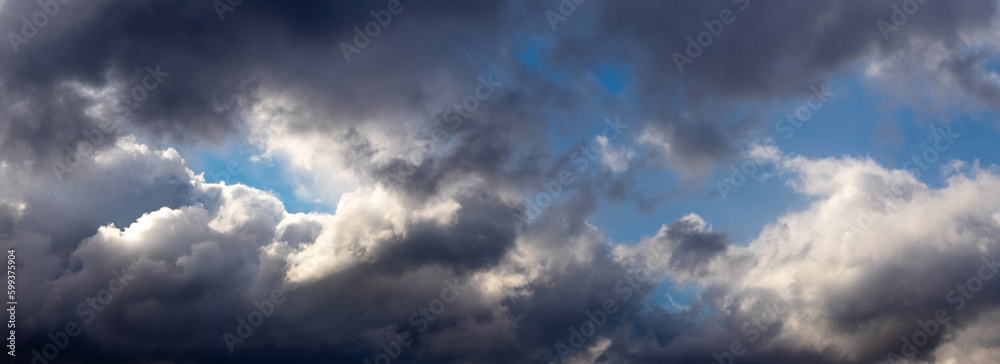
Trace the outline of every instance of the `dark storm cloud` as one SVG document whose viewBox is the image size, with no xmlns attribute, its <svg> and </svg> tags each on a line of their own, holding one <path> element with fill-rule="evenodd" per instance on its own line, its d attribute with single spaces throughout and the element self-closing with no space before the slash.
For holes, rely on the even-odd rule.
<svg viewBox="0 0 1000 364">
<path fill-rule="evenodd" d="M 670 240 L 678 242 L 672 251 L 670 262 L 671 266 L 677 269 L 691 271 L 692 273 L 703 266 L 706 262 L 724 251 L 727 246 L 725 235 L 698 230 L 696 223 L 688 220 L 682 220 L 671 223 L 665 236 Z"/>
<path fill-rule="evenodd" d="M 359 118 L 390 110 L 416 111 L 426 92 L 419 85 L 434 69 L 447 65 L 451 72 L 475 74 L 470 61 L 457 59 L 468 52 L 477 53 L 475 44 L 491 42 L 504 8 L 497 2 L 412 3 L 404 0 L 405 9 L 351 65 L 346 64 L 336 44 L 353 38 L 353 27 L 370 22 L 369 10 L 386 8 L 386 1 L 335 3 L 305 2 L 243 2 L 220 20 L 210 1 L 94 1 L 63 4 L 60 11 L 28 44 L 0 49 L 6 109 L 23 109 L 22 113 L 4 113 L 11 127 L 4 134 L 5 157 L 31 161 L 37 155 L 59 159 L 64 147 L 82 139 L 82 130 L 97 128 L 99 121 L 82 113 L 89 103 L 65 89 L 70 81 L 97 88 L 113 84 L 124 88 L 111 97 L 120 104 L 132 87 L 142 84 L 146 67 L 158 67 L 169 76 L 128 113 L 128 120 L 147 132 L 184 142 L 219 141 L 225 134 L 242 131 L 247 110 L 257 101 L 262 87 L 287 91 L 320 108 L 328 108 L 342 118 Z M 16 31 L 22 17 L 39 10 L 35 2 L 5 2 L 2 23 Z M 411 55 L 403 63 L 388 51 Z M 453 25 L 470 29 L 460 34 L 449 30 Z M 323 125 L 303 125 L 311 130 Z M 420 28 L 419 33 L 406 30 Z"/>
<path fill-rule="evenodd" d="M 159 66 L 169 75 L 127 118 L 147 132 L 189 142 L 216 141 L 228 133 L 240 133 L 247 112 L 265 90 L 287 92 L 313 108 L 326 110 L 324 120 L 301 120 L 292 125 L 306 133 L 396 111 L 433 114 L 422 105 L 436 91 L 429 88 L 431 77 L 468 78 L 491 64 L 499 65 L 518 88 L 542 96 L 554 105 L 569 104 L 579 92 L 551 86 L 512 67 L 508 36 L 522 34 L 553 36 L 560 41 L 539 62 L 573 71 L 585 71 L 609 59 L 636 67 L 637 90 L 647 94 L 643 117 L 662 125 L 678 156 L 692 165 L 707 166 L 734 153 L 733 144 L 746 134 L 711 107 L 733 97 L 768 98 L 796 93 L 821 80 L 853 60 L 873 54 L 890 54 L 905 47 L 907 40 L 932 40 L 951 44 L 960 32 L 986 27 L 996 10 L 995 2 L 970 0 L 957 3 L 928 2 L 887 42 L 874 24 L 892 14 L 889 2 L 833 2 L 821 4 L 716 1 L 712 2 L 628 3 L 598 2 L 581 4 L 559 33 L 550 34 L 542 16 L 545 5 L 492 2 L 425 3 L 402 1 L 402 10 L 347 64 L 338 45 L 353 42 L 355 26 L 363 27 L 371 18 L 368 11 L 385 9 L 386 2 L 315 3 L 241 2 L 221 22 L 211 2 L 96 1 L 64 4 L 29 43 L 0 52 L 8 110 L 26 107 L 27 113 L 6 113 L 10 126 L 4 133 L 5 156 L 29 161 L 39 154 L 58 161 L 65 153 L 65 147 L 83 139 L 81 131 L 95 128 L 100 122 L 82 112 L 89 103 L 65 89 L 69 80 L 95 88 L 113 83 L 124 87 L 116 98 L 142 82 L 146 68 Z M 685 53 L 686 38 L 704 30 L 701 20 L 715 20 L 722 9 L 735 10 L 737 19 L 681 74 L 675 72 L 673 52 Z M 37 3 L 6 1 L 2 21 L 16 32 L 22 18 L 39 10 Z M 988 93 L 965 68 L 951 67 L 972 92 Z M 539 105 L 519 105 L 524 114 L 515 123 L 540 121 Z M 601 31 L 600 36 L 580 34 L 593 22 Z M 685 103 L 663 102 L 675 98 L 678 87 L 684 90 Z"/>
<path fill-rule="evenodd" d="M 380 264 L 387 269 L 400 272 L 428 265 L 439 265 L 451 268 L 459 272 L 483 270 L 497 264 L 509 251 L 513 244 L 515 236 L 508 221 L 495 219 L 499 216 L 509 215 L 514 209 L 494 200 L 485 193 L 458 200 L 462 207 L 458 212 L 459 217 L 451 231 L 444 231 L 436 226 L 414 227 L 403 242 L 389 243 L 397 246 L 388 249 L 379 256 Z"/>
<path fill-rule="evenodd" d="M 874 52 L 881 57 L 906 48 L 908 41 L 940 41 L 951 47 L 962 32 L 989 27 L 997 11 L 996 1 L 974 0 L 951 2 L 926 1 L 899 31 L 892 33 L 891 41 L 884 41 L 877 24 L 880 19 L 889 20 L 894 11 L 889 0 L 864 2 L 836 1 L 815 4 L 792 1 L 736 1 L 599 3 L 602 7 L 597 20 L 603 31 L 617 35 L 623 51 L 633 53 L 640 65 L 644 66 L 644 87 L 662 90 L 673 87 L 679 79 L 696 102 L 704 96 L 720 95 L 767 98 L 807 89 L 809 85 L 820 82 L 843 65 Z M 720 11 L 729 9 L 736 19 L 724 29 L 693 63 L 685 66 L 683 73 L 678 73 L 671 55 L 675 52 L 686 55 L 687 37 L 697 38 L 697 33 L 706 30 L 702 22 L 718 20 Z M 664 14 L 674 15 L 665 19 Z"/>
<path fill-rule="evenodd" d="M 987 56 L 980 54 L 973 54 L 957 59 L 947 60 L 941 66 L 956 79 L 960 86 L 964 88 L 969 93 L 977 97 L 985 104 L 995 106 L 1000 100 L 1000 86 L 986 73 L 981 64 Z"/>
<path fill-rule="evenodd" d="M 950 2 L 927 1 L 886 41 L 876 25 L 880 19 L 891 21 L 893 1 L 833 1 L 817 4 L 792 1 L 737 1 L 671 1 L 595 2 L 580 7 L 594 6 L 592 17 L 600 35 L 568 35 L 571 39 L 555 46 L 559 58 L 568 62 L 593 57 L 593 49 L 608 49 L 604 55 L 635 66 L 637 87 L 647 100 L 643 117 L 661 125 L 658 129 L 667 132 L 665 141 L 673 145 L 685 145 L 676 151 L 691 168 L 703 169 L 729 156 L 737 149 L 733 147 L 747 136 L 747 126 L 730 120 L 739 119 L 721 110 L 731 110 L 747 99 L 765 100 L 807 93 L 809 86 L 821 82 L 851 63 L 864 59 L 879 59 L 903 53 L 910 47 L 936 42 L 957 59 L 967 59 L 959 38 L 967 32 L 988 29 L 997 13 L 997 2 L 988 0 L 977 0 Z M 979 69 L 959 63 L 949 67 L 971 95 L 989 98 L 995 91 Z M 696 42 L 700 32 L 708 30 L 702 22 L 712 22 L 723 28 L 708 46 L 696 45 L 691 50 L 702 49 L 695 58 L 688 53 L 689 40 Z M 683 72 L 678 72 L 675 54 L 691 58 L 692 63 L 683 64 Z M 719 23 L 722 11 L 730 11 L 734 20 L 729 24 Z M 686 126 L 685 119 L 696 120 L 695 126 Z M 681 131 L 693 128 L 694 133 Z"/>
<path fill-rule="evenodd" d="M 874 24 L 892 13 L 889 2 L 834 2 L 821 4 L 734 2 L 613 3 L 597 1 L 581 4 L 559 33 L 550 34 L 543 17 L 544 4 L 509 4 L 502 2 L 402 2 L 402 10 L 347 64 L 339 44 L 353 43 L 354 29 L 372 20 L 369 11 L 385 9 L 386 2 L 313 3 L 241 2 L 221 21 L 211 3 L 188 1 L 102 1 L 61 4 L 60 11 L 26 44 L 2 49 L 6 109 L 28 111 L 6 113 L 10 126 L 4 132 L 6 158 L 62 160 L 66 147 L 83 140 L 82 131 L 95 129 L 100 121 L 82 111 L 91 103 L 66 89 L 70 81 L 93 87 L 119 85 L 117 99 L 144 80 L 146 67 L 159 67 L 170 75 L 126 117 L 145 132 L 187 142 L 218 141 L 227 134 L 243 132 L 247 111 L 257 103 L 263 91 L 284 93 L 321 112 L 322 118 L 293 121 L 291 129 L 309 133 L 397 112 L 433 115 L 441 110 L 426 110 L 424 103 L 434 96 L 434 79 L 471 79 L 483 69 L 497 65 L 520 95 L 538 97 L 556 108 L 568 108 L 588 91 L 555 86 L 520 70 L 509 51 L 511 35 L 551 36 L 560 41 L 542 54 L 541 63 L 575 72 L 586 72 L 609 59 L 635 67 L 636 89 L 645 94 L 643 119 L 655 120 L 680 159 L 699 171 L 731 155 L 747 131 L 734 126 L 715 106 L 733 97 L 763 99 L 796 93 L 821 80 L 845 64 L 869 54 L 891 54 L 911 39 L 951 42 L 962 31 L 986 27 L 996 10 L 995 2 L 969 0 L 957 4 L 928 2 L 886 43 Z M 723 8 L 737 12 L 737 18 L 682 74 L 676 73 L 672 53 L 685 51 L 686 38 L 704 30 L 701 21 L 716 19 Z M 40 10 L 36 3 L 5 2 L 2 22 L 15 32 L 23 17 Z M 517 107 L 521 116 L 503 123 L 537 123 L 543 119 L 541 105 L 521 101 Z M 972 92 L 988 93 L 987 87 L 962 67 L 952 67 Z M 507 130 L 520 138 L 542 130 L 515 126 Z M 600 36 L 583 34 L 591 23 L 601 30 Z M 684 91 L 684 103 L 675 103 L 678 87 Z"/>
</svg>

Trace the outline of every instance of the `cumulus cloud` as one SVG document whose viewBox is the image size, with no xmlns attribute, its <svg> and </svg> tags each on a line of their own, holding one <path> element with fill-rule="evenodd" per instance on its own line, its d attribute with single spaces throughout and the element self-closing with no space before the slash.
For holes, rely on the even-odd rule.
<svg viewBox="0 0 1000 364">
<path fill-rule="evenodd" d="M 788 181 L 795 190 L 815 199 L 805 210 L 793 212 L 768 225 L 749 246 L 730 248 L 712 271 L 717 275 L 706 280 L 729 290 L 716 298 L 721 309 L 739 312 L 751 309 L 758 292 L 766 292 L 791 305 L 763 351 L 783 350 L 820 352 L 827 362 L 881 362 L 890 352 L 903 357 L 901 337 L 909 337 L 919 329 L 916 322 L 931 319 L 939 309 L 954 317 L 949 326 L 961 335 L 978 317 L 991 315 L 998 292 L 985 282 L 972 297 L 956 298 L 956 287 L 967 290 L 971 277 L 976 277 L 984 261 L 992 262 L 999 247 L 995 237 L 1000 225 L 991 217 L 998 209 L 993 197 L 1000 184 L 995 168 L 976 167 L 950 176 L 945 187 L 932 190 L 907 171 L 887 169 L 870 160 L 846 157 L 814 160 L 802 157 L 784 157 L 778 166 L 793 176 Z M 937 346 L 954 339 L 941 333 L 918 350 L 917 357 L 936 362 L 955 360 L 954 355 L 937 352 Z"/>
<path fill-rule="evenodd" d="M 413 361 L 457 356 L 489 362 L 530 361 L 532 357 L 558 358 L 553 345 L 566 339 L 565 326 L 578 325 L 583 314 L 614 298 L 627 314 L 615 315 L 573 360 L 606 361 L 682 361 L 686 358 L 709 358 L 736 339 L 751 347 L 740 361 L 776 362 L 806 358 L 833 363 L 878 362 L 891 352 L 902 356 L 900 337 L 910 335 L 939 310 L 948 311 L 951 323 L 917 352 L 918 357 L 942 363 L 988 354 L 958 350 L 984 329 L 978 320 L 994 316 L 997 291 L 986 285 L 965 297 L 955 294 L 999 248 L 996 241 L 1000 174 L 994 169 L 974 165 L 953 173 L 944 187 L 932 190 L 907 171 L 887 169 L 870 160 L 847 157 L 818 159 L 782 155 L 775 160 L 793 189 L 816 200 L 807 207 L 779 218 L 746 246 L 735 246 L 696 214 L 687 215 L 633 246 L 620 245 L 608 251 L 600 231 L 591 226 L 575 232 L 550 224 L 514 238 L 512 226 L 498 226 L 497 236 L 457 236 L 475 225 L 480 235 L 493 218 L 513 209 L 454 190 L 437 199 L 414 201 L 381 189 L 362 189 L 344 196 L 336 213 L 289 214 L 273 194 L 241 185 L 207 184 L 171 152 L 124 142 L 98 155 L 92 173 L 111 180 L 129 177 L 134 165 L 158 166 L 131 186 L 155 185 L 167 174 L 190 196 L 174 207 L 151 209 L 125 224 L 105 223 L 59 257 L 46 253 L 57 248 L 51 232 L 32 224 L 33 199 L 18 214 L 11 240 L 29 263 L 23 274 L 39 288 L 24 293 L 23 301 L 39 306 L 26 319 L 30 344 L 44 344 L 48 333 L 71 321 L 79 322 L 85 333 L 77 342 L 94 343 L 113 351 L 66 351 L 69 360 L 114 356 L 129 361 L 169 347 L 171 353 L 160 360 L 265 360 L 273 355 L 309 358 L 325 353 L 346 360 L 361 360 L 397 333 L 410 333 L 420 345 L 406 349 Z M 288 302 L 230 357 L 220 334 L 236 329 L 238 318 L 275 288 L 286 291 Z M 640 309 L 661 279 L 704 286 L 704 294 L 689 307 Z M 85 304 L 123 270 L 132 276 L 127 286 L 98 311 Z M 459 296 L 435 315 L 428 306 L 449 283 L 461 286 Z M 771 302 L 782 302 L 782 314 L 770 316 L 767 331 L 743 324 L 775 307 Z M 623 300 L 625 287 L 639 266 L 647 271 L 643 283 L 628 291 L 638 299 Z M 93 209 L 109 208 L 115 201 L 87 201 Z M 278 354 L 257 355 L 268 345 L 275 345 Z M 575 237 L 558 243 L 549 239 L 554 235 Z M 646 359 L 628 359 L 638 349 Z M 707 321 L 690 321 L 710 311 Z M 216 352 L 206 359 L 197 353 Z"/>
<path fill-rule="evenodd" d="M 707 363 L 723 352 L 745 363 L 874 363 L 896 355 L 934 363 L 981 362 L 994 355 L 997 291 L 984 276 L 1000 246 L 1000 170 L 971 160 L 942 163 L 946 181 L 940 188 L 923 183 L 915 168 L 892 169 L 860 157 L 817 158 L 784 153 L 775 146 L 751 145 L 749 156 L 767 165 L 805 205 L 780 215 L 749 242 L 739 242 L 695 207 L 634 241 L 618 241 L 592 218 L 607 204 L 635 202 L 646 212 L 671 204 L 757 136 L 768 108 L 848 70 L 863 69 L 865 80 L 911 103 L 995 107 L 996 1 L 927 2 L 886 40 L 876 25 L 894 13 L 890 2 L 711 1 L 699 2 L 401 2 L 402 9 L 348 61 L 342 51 L 390 2 L 315 3 L 243 2 L 221 16 L 211 1 L 99 1 L 64 3 L 27 43 L 0 49 L 0 241 L 19 252 L 19 356 L 43 349 L 72 322 L 83 331 L 57 352 L 60 362 L 247 363 L 285 361 L 364 362 L 385 354 L 397 362 L 484 363 Z M 277 193 L 231 182 L 209 183 L 182 158 L 234 139 L 260 147 L 259 156 L 287 167 L 296 197 L 330 206 L 329 212 L 290 213 Z M 726 9 L 736 17 L 679 72 L 674 57 Z M 24 17 L 41 10 L 39 3 L 0 1 L 0 23 L 18 33 Z M 643 192 L 645 174 L 666 169 L 689 186 Z M 951 319 L 912 353 L 904 347 L 942 309 Z M 529 201 L 544 190 L 552 200 L 521 227 L 512 217 L 533 210 Z M 246 336 L 240 327 L 268 299 L 275 308 Z M 630 128 L 609 140 L 605 115 L 617 115 Z M 694 287 L 682 306 L 663 287 Z M 575 8 L 553 31 L 546 13 Z M 552 190 L 565 170 L 574 178 Z M 591 321 L 593 333 L 577 335 Z"/>
</svg>

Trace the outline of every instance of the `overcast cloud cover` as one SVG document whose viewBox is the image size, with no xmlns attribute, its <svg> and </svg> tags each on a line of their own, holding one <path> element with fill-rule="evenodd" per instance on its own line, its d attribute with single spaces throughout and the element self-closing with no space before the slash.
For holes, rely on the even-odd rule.
<svg viewBox="0 0 1000 364">
<path fill-rule="evenodd" d="M 651 1 L 567 0 L 520 1 L 0 0 L 0 241 L 16 284 L 8 287 L 7 363 L 1000 363 L 1000 213 L 1000 3 L 995 0 L 815 1 L 777 0 Z"/>
</svg>

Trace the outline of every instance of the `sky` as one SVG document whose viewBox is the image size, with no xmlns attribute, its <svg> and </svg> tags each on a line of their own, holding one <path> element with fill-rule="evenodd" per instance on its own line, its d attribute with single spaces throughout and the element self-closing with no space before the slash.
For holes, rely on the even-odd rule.
<svg viewBox="0 0 1000 364">
<path fill-rule="evenodd" d="M 1000 2 L 993 0 L 800 1 L 392 0 L 322 2 L 249 0 L 0 0 L 0 200 L 0 244 L 8 259 L 6 363 L 667 363 L 1000 363 L 1000 239 Z"/>
</svg>

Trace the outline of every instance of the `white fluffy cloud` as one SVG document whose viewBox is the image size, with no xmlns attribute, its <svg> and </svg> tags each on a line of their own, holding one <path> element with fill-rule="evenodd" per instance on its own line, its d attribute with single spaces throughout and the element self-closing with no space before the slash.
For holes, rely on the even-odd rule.
<svg viewBox="0 0 1000 364">
<path fill-rule="evenodd" d="M 380 245 L 405 238 L 409 226 L 418 222 L 431 222 L 441 225 L 450 224 L 460 206 L 454 199 L 444 198 L 429 203 L 422 209 L 415 209 L 403 203 L 399 197 L 381 187 L 362 188 L 342 196 L 335 215 L 321 218 L 324 224 L 314 243 L 303 245 L 288 257 L 291 266 L 287 277 L 293 282 L 314 280 L 337 272 L 354 263 L 375 261 L 376 251 L 385 247 Z"/>
<path fill-rule="evenodd" d="M 758 238 L 743 247 L 731 247 L 723 258 L 712 261 L 712 275 L 702 280 L 705 284 L 729 287 L 729 293 L 720 297 L 721 307 L 731 314 L 754 310 L 763 298 L 754 292 L 769 292 L 793 307 L 782 319 L 780 330 L 769 344 L 757 350 L 790 349 L 796 351 L 826 352 L 839 360 L 867 362 L 885 358 L 890 350 L 901 356 L 901 336 L 913 333 L 917 319 L 926 320 L 941 308 L 957 318 L 953 324 L 960 337 L 983 327 L 964 327 L 978 315 L 994 315 L 997 291 L 987 287 L 976 305 L 971 301 L 964 311 L 954 309 L 959 305 L 946 299 L 950 291 L 976 274 L 984 257 L 993 257 L 1000 252 L 1000 224 L 994 217 L 1000 209 L 1000 170 L 975 165 L 950 175 L 944 187 L 931 189 L 907 171 L 886 169 L 869 159 L 782 157 L 778 166 L 789 178 L 789 184 L 796 192 L 814 199 L 804 210 L 791 212 L 765 227 Z M 937 363 L 964 362 L 950 345 L 938 350 Z M 918 355 L 924 357 L 931 353 L 924 348 Z"/>
</svg>

